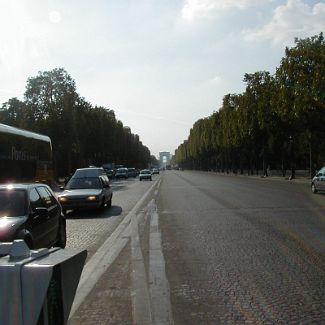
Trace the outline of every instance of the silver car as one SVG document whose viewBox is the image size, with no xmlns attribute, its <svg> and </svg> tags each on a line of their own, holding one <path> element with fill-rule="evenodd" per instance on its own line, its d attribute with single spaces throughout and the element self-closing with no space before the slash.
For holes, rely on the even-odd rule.
<svg viewBox="0 0 325 325">
<path fill-rule="evenodd" d="M 314 177 L 311 182 L 311 189 L 313 193 L 317 193 L 319 191 L 325 191 L 325 166 L 318 171 Z"/>
<path fill-rule="evenodd" d="M 98 209 L 103 209 L 107 206 L 111 207 L 112 201 L 112 191 L 109 182 L 109 180 L 103 168 L 86 168 L 82 169 L 77 169 L 75 173 L 71 178 L 63 190 L 64 191 L 57 196 L 64 212 L 68 210 L 93 208 Z"/>
</svg>

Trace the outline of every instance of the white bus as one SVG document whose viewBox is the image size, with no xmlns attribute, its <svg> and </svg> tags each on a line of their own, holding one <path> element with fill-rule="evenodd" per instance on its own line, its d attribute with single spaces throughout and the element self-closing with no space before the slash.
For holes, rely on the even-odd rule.
<svg viewBox="0 0 325 325">
<path fill-rule="evenodd" d="M 53 178 L 52 149 L 51 139 L 47 136 L 3 124 L 0 123 L 0 182 L 22 182 L 26 181 L 41 182 L 51 185 Z"/>
</svg>

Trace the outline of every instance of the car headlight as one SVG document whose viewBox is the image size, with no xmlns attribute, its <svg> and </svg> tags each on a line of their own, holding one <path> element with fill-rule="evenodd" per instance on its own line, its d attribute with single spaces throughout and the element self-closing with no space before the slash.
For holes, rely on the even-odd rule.
<svg viewBox="0 0 325 325">
<path fill-rule="evenodd" d="M 67 198 L 65 197 L 60 197 L 58 198 L 60 202 L 66 202 L 67 200 Z"/>
<path fill-rule="evenodd" d="M 94 201 L 98 199 L 97 196 L 88 196 L 87 200 L 88 199 L 90 201 Z"/>
</svg>

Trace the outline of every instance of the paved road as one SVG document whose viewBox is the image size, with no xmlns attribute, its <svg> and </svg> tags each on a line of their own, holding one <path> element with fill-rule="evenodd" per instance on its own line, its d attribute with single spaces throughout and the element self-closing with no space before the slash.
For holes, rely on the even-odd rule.
<svg viewBox="0 0 325 325">
<path fill-rule="evenodd" d="M 276 323 L 325 323 L 325 194 L 311 195 L 308 184 L 230 176 L 222 176 L 210 173 L 181 171 L 167 171 L 150 183 L 130 182 L 116 195 L 119 203 L 104 218 L 70 218 L 67 229 L 77 237 L 78 229 L 85 231 L 91 242 L 84 244 L 90 248 L 90 254 L 82 287 L 76 298 L 80 301 L 70 320 L 70 324 L 163 324 Z M 76 239 L 70 239 L 69 246 L 83 244 Z M 89 274 L 99 275 L 92 286 Z M 143 195 L 152 184 L 152 190 Z"/>
<path fill-rule="evenodd" d="M 113 180 L 111 183 L 113 194 L 112 207 L 108 208 L 103 211 L 97 211 L 91 210 L 87 211 L 69 211 L 67 215 L 67 248 L 79 248 L 88 250 L 88 255 L 87 259 L 89 259 L 112 233 L 147 190 L 152 183 L 150 182 L 139 182 L 139 178 L 130 178 L 127 180 Z M 156 182 L 157 177 L 154 177 L 152 182 Z"/>
<path fill-rule="evenodd" d="M 171 299 L 175 324 L 261 323 L 325 323 L 325 195 L 312 195 L 307 184 L 302 184 L 235 177 L 220 176 L 205 173 L 171 172 L 165 174 L 157 202 L 168 276 L 171 292 Z"/>
</svg>

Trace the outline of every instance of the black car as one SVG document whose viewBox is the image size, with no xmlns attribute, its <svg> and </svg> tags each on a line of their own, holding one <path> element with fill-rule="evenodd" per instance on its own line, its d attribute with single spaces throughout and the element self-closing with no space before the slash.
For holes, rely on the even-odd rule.
<svg viewBox="0 0 325 325">
<path fill-rule="evenodd" d="M 128 168 L 128 177 L 136 177 L 137 176 L 137 172 L 135 168 Z"/>
<path fill-rule="evenodd" d="M 104 168 L 105 171 L 109 179 L 113 179 L 114 177 L 114 170 L 110 169 L 106 169 Z"/>
<path fill-rule="evenodd" d="M 27 184 L 12 184 L 0 185 L 0 242 L 10 242 L 16 239 L 23 239 L 31 249 L 44 248 L 49 248 L 55 246 L 64 248 L 66 244 L 66 221 L 60 205 L 50 187 L 44 184 L 36 183 L 31 183 Z"/>
<path fill-rule="evenodd" d="M 128 168 L 119 168 L 116 170 L 115 177 L 117 179 L 123 178 L 126 179 L 129 177 L 128 172 Z"/>
<path fill-rule="evenodd" d="M 81 168 L 76 170 L 74 174 L 66 186 L 62 190 L 64 191 L 57 196 L 62 206 L 64 213 L 68 210 L 93 208 L 102 210 L 107 206 L 111 206 L 112 202 L 112 196 L 113 194 L 110 186 L 108 177 L 103 168 Z"/>
</svg>

